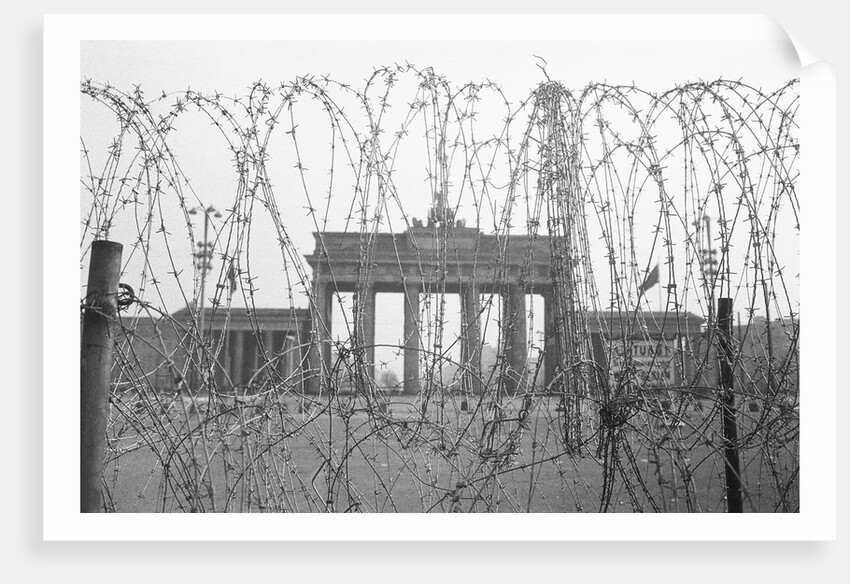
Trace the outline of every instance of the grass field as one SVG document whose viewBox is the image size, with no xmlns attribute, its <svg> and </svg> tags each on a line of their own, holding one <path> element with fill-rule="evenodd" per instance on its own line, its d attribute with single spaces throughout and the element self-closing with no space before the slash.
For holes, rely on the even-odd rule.
<svg viewBox="0 0 850 584">
<path fill-rule="evenodd" d="M 600 432 L 593 409 L 583 412 L 582 440 L 564 440 L 565 414 L 554 397 L 504 399 L 500 404 L 471 400 L 465 411 L 459 397 L 447 395 L 433 399 L 425 406 L 417 398 L 393 397 L 381 402 L 343 395 L 331 401 L 266 398 L 209 405 L 176 400 L 165 413 L 137 405 L 134 410 L 117 409 L 105 481 L 107 506 L 117 512 L 654 512 L 725 512 L 724 460 L 719 451 L 721 425 L 711 402 L 683 404 L 673 412 L 635 407 L 624 425 Z M 757 420 L 742 412 L 739 416 L 741 431 L 741 462 L 745 512 L 798 511 L 797 452 L 795 420 L 780 416 Z"/>
</svg>

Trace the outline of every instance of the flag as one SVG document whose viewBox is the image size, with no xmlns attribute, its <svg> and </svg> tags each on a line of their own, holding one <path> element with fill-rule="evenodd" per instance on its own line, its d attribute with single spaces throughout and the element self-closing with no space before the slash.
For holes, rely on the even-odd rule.
<svg viewBox="0 0 850 584">
<path fill-rule="evenodd" d="M 650 289 L 654 286 L 659 283 L 659 265 L 657 264 L 650 272 L 647 276 L 640 288 L 640 292 L 644 292 Z"/>
</svg>

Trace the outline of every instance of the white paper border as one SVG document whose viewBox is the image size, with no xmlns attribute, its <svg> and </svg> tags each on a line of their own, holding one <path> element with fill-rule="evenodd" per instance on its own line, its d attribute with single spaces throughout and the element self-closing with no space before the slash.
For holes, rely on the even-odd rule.
<svg viewBox="0 0 850 584">
<path fill-rule="evenodd" d="M 44 289 L 50 291 L 50 301 L 44 303 L 44 539 L 49 540 L 374 540 L 378 541 L 613 540 L 798 540 L 835 539 L 835 129 L 835 80 L 831 69 L 820 62 L 805 69 L 802 82 L 801 178 L 799 188 L 804 226 L 801 241 L 801 297 L 806 321 L 802 328 L 801 370 L 801 513 L 791 514 L 663 514 L 418 514 L 350 515 L 293 514 L 273 515 L 132 514 L 86 515 L 79 513 L 79 412 L 77 367 L 79 363 L 78 249 L 61 242 L 78 241 L 79 185 L 80 40 L 462 40 L 785 40 L 782 29 L 768 20 L 757 16 L 581 15 L 369 15 L 186 15 L 82 16 L 45 16 L 44 69 L 44 152 L 45 226 Z"/>
</svg>

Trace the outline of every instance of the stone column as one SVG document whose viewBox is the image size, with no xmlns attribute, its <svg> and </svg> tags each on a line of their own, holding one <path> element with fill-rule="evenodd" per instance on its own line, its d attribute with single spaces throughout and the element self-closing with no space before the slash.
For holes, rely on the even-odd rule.
<svg viewBox="0 0 850 584">
<path fill-rule="evenodd" d="M 474 283 L 460 285 L 461 323 L 461 364 L 466 370 L 464 386 L 475 395 L 480 395 L 482 391 L 480 376 L 481 348 L 480 329 L 480 308 L 479 287 Z"/>
<path fill-rule="evenodd" d="M 312 324 L 312 313 L 310 317 L 298 322 L 297 327 L 297 340 L 298 348 L 297 352 L 299 383 L 299 389 L 303 392 L 309 392 L 313 389 L 310 385 L 312 377 L 311 355 L 313 354 L 313 344 L 311 336 Z"/>
<path fill-rule="evenodd" d="M 294 374 L 295 374 L 298 363 L 298 344 L 297 337 L 291 337 L 287 335 L 284 339 L 283 351 L 285 356 L 284 358 L 285 368 L 283 372 L 284 379 L 291 379 Z"/>
<path fill-rule="evenodd" d="M 605 372 L 609 371 L 608 364 L 608 360 L 606 354 L 606 344 L 601 332 L 591 332 L 590 335 L 593 358 L 601 371 Z M 591 382 L 590 386 L 594 393 L 594 397 L 599 396 L 602 389 L 598 376 L 594 370 L 591 376 Z"/>
<path fill-rule="evenodd" d="M 502 323 L 503 351 L 508 364 L 505 370 L 506 377 L 504 381 L 506 390 L 511 393 L 516 392 L 526 374 L 527 344 L 527 330 L 525 296 L 525 290 L 520 286 L 512 283 L 502 294 Z"/>
<path fill-rule="evenodd" d="M 310 343 L 309 362 L 310 370 L 307 381 L 307 391 L 313 393 L 318 393 L 322 387 L 322 378 L 326 377 L 332 365 L 331 360 L 332 297 L 329 283 L 320 277 L 314 281 L 313 292 L 313 302 L 311 306 L 312 326 Z"/>
<path fill-rule="evenodd" d="M 417 284 L 406 283 L 404 294 L 404 369 L 403 392 L 408 395 L 418 395 L 420 391 L 420 382 L 419 365 L 421 345 L 419 326 L 421 285 Z"/>
<path fill-rule="evenodd" d="M 220 355 L 219 362 L 219 366 L 217 378 L 219 391 L 229 390 L 228 383 L 228 377 L 231 371 L 231 341 L 233 334 L 232 329 L 227 329 L 223 335 L 223 346 Z"/>
<path fill-rule="evenodd" d="M 362 326 L 362 342 L 365 348 L 365 360 L 366 372 L 370 379 L 374 380 L 375 374 L 375 326 L 376 304 L 376 292 L 374 284 L 366 285 L 363 295 Z"/>
<path fill-rule="evenodd" d="M 230 374 L 233 386 L 235 387 L 241 385 L 244 381 L 244 343 L 245 331 L 239 330 L 233 331 L 233 349 Z"/>
<path fill-rule="evenodd" d="M 270 329 L 262 332 L 263 338 L 263 359 L 258 364 L 258 368 L 266 366 L 264 370 L 265 374 L 263 377 L 275 379 L 274 372 L 274 367 L 271 365 L 265 366 L 275 357 L 275 353 L 273 343 L 273 333 Z"/>
<path fill-rule="evenodd" d="M 557 329 L 556 313 L 557 309 L 553 289 L 548 289 L 544 294 L 544 310 L 545 314 L 544 335 L 545 339 L 544 348 L 545 353 L 544 362 L 544 385 L 548 388 L 550 383 L 554 380 L 560 360 L 560 355 L 558 354 Z"/>
</svg>

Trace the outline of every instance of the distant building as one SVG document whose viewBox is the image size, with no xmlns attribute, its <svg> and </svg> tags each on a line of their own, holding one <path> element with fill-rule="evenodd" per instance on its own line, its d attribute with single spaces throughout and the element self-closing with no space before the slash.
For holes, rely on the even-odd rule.
<svg viewBox="0 0 850 584">
<path fill-rule="evenodd" d="M 205 309 L 203 317 L 204 339 L 208 349 L 189 355 L 199 345 L 194 315 L 188 307 L 169 316 L 156 319 L 140 317 L 134 321 L 124 323 L 127 346 L 120 353 L 130 356 L 126 363 L 116 362 L 120 382 L 131 385 L 142 381 L 159 392 L 174 392 L 191 388 L 197 390 L 203 386 L 201 371 L 206 371 L 219 392 L 256 391 L 265 384 L 285 385 L 298 391 L 313 390 L 306 385 L 312 375 L 309 365 L 312 324 L 310 309 L 257 309 L 249 313 L 243 310 Z M 655 312 L 614 315 L 602 312 L 592 312 L 585 315 L 594 357 L 601 370 L 616 374 L 626 367 L 632 367 L 642 386 L 649 387 L 669 387 L 682 384 L 682 374 L 691 375 L 695 367 L 691 359 L 686 357 L 692 340 L 700 336 L 702 319 L 687 313 L 679 316 Z M 496 351 L 490 347 L 482 361 L 482 369 L 486 371 L 495 366 Z M 528 363 L 529 376 L 536 367 Z"/>
<path fill-rule="evenodd" d="M 257 309 L 252 311 L 205 308 L 203 316 L 203 340 L 207 347 L 204 351 L 197 350 L 199 342 L 194 316 L 188 307 L 169 316 L 156 319 L 143 317 L 124 324 L 128 346 L 126 352 L 134 363 L 116 363 L 119 382 L 131 384 L 140 377 L 158 392 L 174 392 L 190 388 L 196 390 L 203 386 L 203 372 L 208 372 L 218 391 L 229 393 L 256 388 L 269 381 L 279 385 L 284 384 L 300 389 L 304 382 L 303 372 L 310 336 L 309 310 L 303 309 Z"/>
<path fill-rule="evenodd" d="M 302 308 L 242 310 L 205 309 L 203 319 L 207 349 L 200 353 L 192 311 L 187 308 L 157 319 L 142 317 L 122 322 L 124 334 L 117 337 L 123 345 L 116 353 L 115 373 L 119 388 L 146 386 L 162 393 L 203 391 L 205 376 L 219 393 L 254 393 L 273 388 L 312 393 L 316 386 L 309 381 L 316 376 L 309 364 L 311 343 L 316 344 L 310 310 Z M 717 386 L 718 368 L 716 343 L 701 317 L 688 313 L 640 312 L 620 313 L 602 311 L 583 313 L 594 362 L 612 391 L 629 390 L 628 383 L 643 389 L 679 389 L 708 397 Z M 735 391 L 760 399 L 775 396 L 778 401 L 793 401 L 799 385 L 799 365 L 795 348 L 798 327 L 756 318 L 732 330 L 736 350 Z M 481 366 L 484 379 L 497 380 L 499 363 L 497 347 L 483 346 Z M 528 353 L 526 366 L 527 386 L 533 379 L 538 390 L 548 386 L 538 372 L 537 361 L 542 355 Z M 442 373 L 448 391 L 460 391 L 459 377 L 450 364 Z M 338 391 L 352 391 L 354 387 L 344 367 L 334 380 Z M 591 382 L 591 391 L 598 391 L 600 378 Z M 339 356 L 334 349 L 331 361 L 336 362 Z"/>
</svg>

